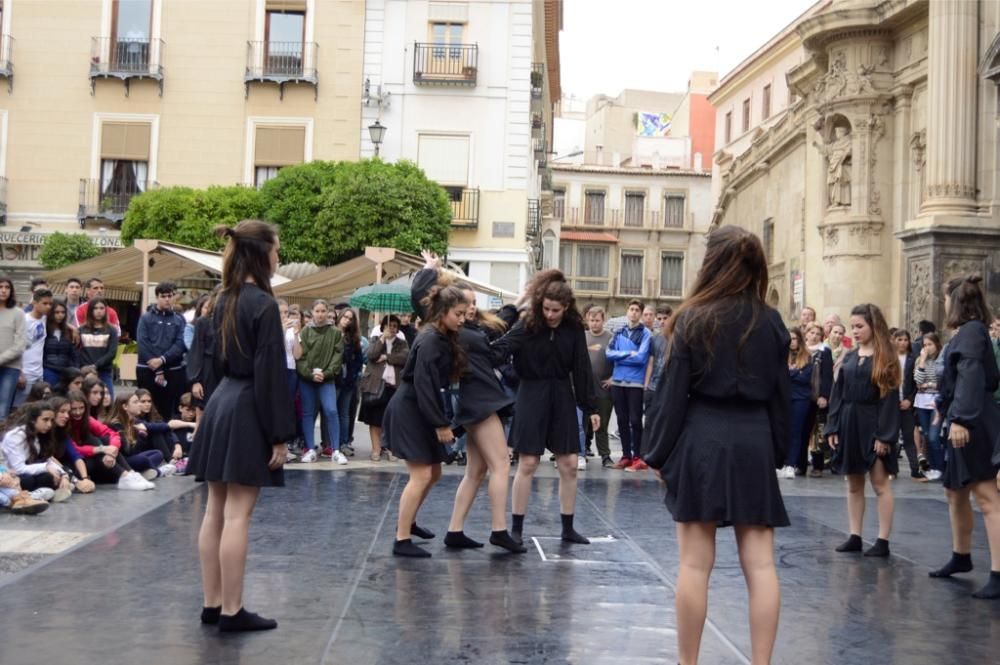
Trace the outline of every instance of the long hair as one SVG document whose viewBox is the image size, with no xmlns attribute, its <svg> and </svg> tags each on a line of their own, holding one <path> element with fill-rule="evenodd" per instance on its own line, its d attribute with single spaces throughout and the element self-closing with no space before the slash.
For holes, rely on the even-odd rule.
<svg viewBox="0 0 1000 665">
<path fill-rule="evenodd" d="M 137 443 L 137 432 L 135 428 L 135 421 L 132 416 L 128 413 L 127 408 L 128 403 L 135 394 L 120 394 L 116 396 L 112 409 L 112 414 L 109 425 L 117 425 L 121 430 L 122 434 L 126 440 L 122 443 L 130 448 Z"/>
<path fill-rule="evenodd" d="M 25 441 L 31 451 L 33 443 L 37 443 L 40 450 L 47 449 L 50 445 L 49 441 L 52 435 L 51 431 L 40 435 L 35 428 L 35 422 L 43 412 L 53 410 L 49 401 L 42 400 L 24 404 L 14 417 L 5 422 L 5 432 L 21 426 L 25 431 Z"/>
<path fill-rule="evenodd" d="M 901 369 L 896 351 L 893 346 L 886 321 L 880 309 L 875 304 L 864 304 L 854 307 L 851 311 L 851 316 L 858 316 L 863 318 L 872 331 L 872 343 L 874 350 L 872 361 L 872 382 L 879 390 L 881 397 L 885 397 L 890 391 L 898 389 L 900 383 Z"/>
<path fill-rule="evenodd" d="M 9 309 L 14 309 L 17 305 L 14 285 L 11 279 L 4 275 L 0 275 L 0 284 L 6 283 L 10 289 L 10 293 L 7 299 L 2 304 Z"/>
<path fill-rule="evenodd" d="M 973 274 L 954 278 L 948 282 L 946 289 L 949 296 L 949 307 L 946 316 L 946 324 L 951 328 L 956 329 L 966 322 L 977 320 L 989 326 L 993 318 L 980 286 L 981 276 Z"/>
<path fill-rule="evenodd" d="M 107 389 L 102 380 L 96 376 L 89 376 L 83 381 L 82 390 L 88 410 L 88 415 L 99 421 L 105 422 L 108 415 L 107 409 L 103 406 L 103 402 L 95 407 L 90 405 L 90 396 L 94 387 L 100 386 L 106 393 Z"/>
<path fill-rule="evenodd" d="M 804 336 L 800 328 L 789 328 L 790 335 L 798 341 L 798 350 L 793 352 L 789 346 L 789 363 L 794 365 L 798 369 L 803 369 L 810 361 L 810 353 L 806 344 Z"/>
<path fill-rule="evenodd" d="M 353 310 L 348 308 L 341 312 L 335 327 L 339 329 L 340 320 L 349 313 L 351 314 L 351 320 L 347 328 L 342 330 L 344 346 L 345 348 L 351 348 L 356 352 L 360 352 L 362 348 L 360 332 L 356 315 Z"/>
<path fill-rule="evenodd" d="M 434 284 L 424 298 L 420 301 L 426 315 L 424 322 L 426 327 L 432 327 L 445 336 L 449 343 L 452 359 L 449 377 L 452 382 L 458 381 L 466 365 L 466 355 L 458 340 L 458 333 L 445 329 L 441 324 L 441 320 L 452 308 L 467 302 L 464 292 L 459 287 Z"/>
<path fill-rule="evenodd" d="M 82 376 L 82 372 L 78 368 L 72 367 L 66 367 L 61 370 L 59 382 L 52 389 L 53 393 L 63 396 L 65 396 L 69 389 L 69 385 Z"/>
<path fill-rule="evenodd" d="M 69 312 L 65 299 L 60 298 L 54 300 L 46 318 L 46 334 L 50 335 L 58 331 L 62 340 L 69 340 L 75 344 L 77 332 L 68 324 Z M 64 311 L 64 316 L 62 322 L 57 323 L 55 319 L 56 310 L 60 308 Z"/>
<path fill-rule="evenodd" d="M 44 443 L 38 456 L 42 459 L 54 458 L 58 459 L 64 456 L 67 444 L 66 442 L 69 437 L 68 430 L 68 425 L 65 427 L 59 427 L 54 422 L 50 435 Z M 69 407 L 69 400 L 64 397 L 56 396 L 48 401 L 55 416 L 64 407 Z"/>
<path fill-rule="evenodd" d="M 750 303 L 753 315 L 737 346 L 741 349 L 753 331 L 764 307 L 768 283 L 767 261 L 759 238 L 745 229 L 727 224 L 710 233 L 707 241 L 705 258 L 689 295 L 668 320 L 664 331 L 667 336 L 671 336 L 683 316 L 683 340 L 690 345 L 696 345 L 704 350 L 710 359 L 713 355 L 714 342 L 721 323 L 726 320 L 730 310 L 742 302 Z"/>
<path fill-rule="evenodd" d="M 505 322 L 496 315 L 482 309 L 477 306 L 474 321 L 477 326 L 488 331 L 490 334 L 498 336 L 503 334 L 506 330 L 507 326 Z M 462 289 L 467 294 L 467 298 L 470 293 L 474 299 L 475 293 L 473 289 L 467 288 Z"/>
<path fill-rule="evenodd" d="M 534 333 L 546 327 L 543 309 L 544 300 L 550 300 L 558 302 L 566 309 L 562 319 L 574 327 L 584 328 L 583 320 L 576 306 L 575 296 L 563 273 L 556 269 L 550 269 L 538 273 L 529 284 L 527 289 L 531 299 L 529 308 L 525 317 L 525 326 Z"/>
<path fill-rule="evenodd" d="M 239 296 L 246 282 L 250 279 L 259 288 L 269 295 L 274 296 L 270 285 L 271 269 L 269 254 L 277 241 L 277 233 L 275 227 L 260 220 L 247 219 L 240 222 L 234 227 L 218 226 L 214 229 L 216 234 L 227 239 L 223 255 L 222 280 L 222 289 L 219 296 L 225 296 L 220 331 L 220 345 L 223 359 L 227 356 L 230 342 L 235 341 L 238 350 L 243 353 L 236 332 L 237 311 Z"/>
<path fill-rule="evenodd" d="M 163 416 L 159 413 L 154 400 L 152 394 L 148 389 L 140 388 L 133 392 L 139 400 L 145 397 L 149 398 L 151 402 L 151 409 L 146 420 L 149 422 L 164 422 Z"/>
<path fill-rule="evenodd" d="M 926 358 L 932 360 L 937 358 L 941 351 L 942 345 L 940 337 L 936 332 L 929 332 L 923 334 L 923 338 L 925 341 L 930 340 L 934 344 L 935 348 L 934 355 Z"/>
<path fill-rule="evenodd" d="M 85 322 L 87 327 L 93 330 L 110 328 L 110 323 L 108 313 L 108 307 L 104 298 L 100 297 L 96 297 L 89 301 L 86 311 Z M 104 305 L 105 309 L 104 319 L 99 324 L 93 314 L 97 304 Z"/>
</svg>

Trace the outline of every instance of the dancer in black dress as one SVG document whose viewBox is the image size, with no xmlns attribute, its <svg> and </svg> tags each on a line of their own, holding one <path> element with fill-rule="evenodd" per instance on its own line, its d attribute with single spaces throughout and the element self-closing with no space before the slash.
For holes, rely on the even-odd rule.
<svg viewBox="0 0 1000 665">
<path fill-rule="evenodd" d="M 953 544 L 953 557 L 944 567 L 930 573 L 931 577 L 948 577 L 955 573 L 970 572 L 973 566 L 970 554 L 974 518 L 969 495 L 974 495 L 983 515 L 991 556 L 991 572 L 986 586 L 972 594 L 974 598 L 1000 599 L 1000 502 L 995 484 L 1000 456 L 1000 408 L 991 396 L 1000 384 L 1000 379 L 987 327 L 992 319 L 980 287 L 981 277 L 975 276 L 952 279 L 946 287 L 945 298 L 948 326 L 957 331 L 944 350 L 944 373 L 939 378 L 939 412 L 947 425 L 948 455 L 943 480 L 949 505 Z"/>
<path fill-rule="evenodd" d="M 284 485 L 282 468 L 287 456 L 286 442 L 295 435 L 295 409 L 287 387 L 283 332 L 278 307 L 271 293 L 270 279 L 278 263 L 279 242 L 274 227 L 259 220 L 243 220 L 235 228 L 221 227 L 216 231 L 228 239 L 223 258 L 222 287 L 213 316 L 219 341 L 215 358 L 217 374 L 223 377 L 207 406 L 193 441 L 188 470 L 199 481 L 208 481 L 208 499 L 199 538 L 204 598 L 202 623 L 217 624 L 223 632 L 273 629 L 277 623 L 243 609 L 242 596 L 249 525 L 260 487 Z"/>
<path fill-rule="evenodd" d="M 680 560 L 676 591 L 679 654 L 682 665 L 696 664 L 707 610 L 708 585 L 715 558 L 716 527 L 734 525 L 742 568 L 749 592 L 752 663 L 770 663 L 778 624 L 780 592 L 774 561 L 773 528 L 789 525 L 775 472 L 786 459 L 789 436 L 790 381 L 787 366 L 790 338 L 779 314 L 764 303 L 768 282 L 767 264 L 760 240 L 744 229 L 725 225 L 709 235 L 705 258 L 691 293 L 665 325 L 670 341 L 665 368 L 653 401 L 657 406 L 647 427 L 649 451 L 645 462 L 666 481 L 666 504 L 676 523 Z"/>
<path fill-rule="evenodd" d="M 195 399 L 196 417 L 198 421 L 203 415 L 205 406 L 216 388 L 219 380 L 215 372 L 215 361 L 217 337 L 212 314 L 218 293 L 214 292 L 210 294 L 202 305 L 201 315 L 194 321 L 194 334 L 191 346 L 187 355 L 187 378 L 191 384 L 191 395 Z M 167 414 L 163 417 L 170 418 L 174 414 Z"/>
<path fill-rule="evenodd" d="M 515 416 L 511 425 L 510 440 L 519 460 L 512 488 L 512 535 L 515 541 L 522 542 L 523 524 L 535 471 L 546 448 L 556 455 L 560 477 L 559 492 L 563 541 L 588 545 L 590 541 L 578 533 L 573 526 L 577 485 L 577 469 L 580 440 L 577 407 L 590 419 L 593 430 L 599 429 L 601 418 L 595 413 L 592 374 L 582 318 L 576 307 L 574 293 L 559 270 L 538 272 L 517 303 L 528 305 L 525 317 L 519 321 L 516 307 L 501 309 L 501 316 L 511 329 L 505 336 L 493 343 L 495 362 L 501 362 L 513 353 L 515 369 L 521 380 L 515 404 Z"/>
<path fill-rule="evenodd" d="M 416 339 L 398 381 L 398 388 L 386 408 L 383 420 L 383 436 L 388 447 L 398 457 L 406 461 L 409 478 L 400 498 L 396 540 L 392 549 L 395 556 L 430 557 L 430 553 L 412 542 L 410 534 L 432 539 L 433 534 L 415 525 L 416 515 L 432 486 L 441 478 L 441 464 L 446 458 L 445 445 L 455 440 L 445 407 L 448 387 L 459 380 L 465 365 L 465 357 L 458 340 L 458 332 L 462 325 L 467 307 L 465 294 L 458 287 L 434 284 L 420 302 L 425 326 Z"/>
<path fill-rule="evenodd" d="M 873 546 L 864 552 L 865 556 L 886 557 L 890 554 L 889 541 L 894 511 L 894 499 L 890 477 L 898 474 L 897 444 L 900 431 L 899 390 L 902 374 L 896 351 L 893 346 L 885 319 L 879 307 L 866 303 L 852 309 L 849 324 L 856 344 L 845 356 L 833 390 L 832 403 L 825 432 L 831 446 L 836 449 L 835 464 L 839 473 L 847 476 L 850 537 L 835 549 L 839 552 L 857 552 L 862 550 L 862 530 L 865 507 L 864 477 L 867 472 L 877 499 L 879 525 L 878 538 Z"/>
</svg>

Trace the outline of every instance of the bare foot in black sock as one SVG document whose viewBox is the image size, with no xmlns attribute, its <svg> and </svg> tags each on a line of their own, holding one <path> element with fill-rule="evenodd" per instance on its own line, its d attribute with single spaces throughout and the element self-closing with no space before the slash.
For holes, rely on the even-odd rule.
<svg viewBox="0 0 1000 665">
<path fill-rule="evenodd" d="M 864 552 L 864 557 L 887 557 L 890 555 L 889 542 L 887 539 L 878 538 L 873 546 Z"/>
<path fill-rule="evenodd" d="M 445 546 L 451 548 L 482 548 L 484 544 L 474 540 L 465 535 L 463 531 L 448 531 L 444 540 Z"/>
<path fill-rule="evenodd" d="M 573 525 L 574 515 L 572 514 L 561 514 L 562 524 L 562 533 L 561 537 L 563 541 L 579 544 L 590 544 L 590 541 L 575 530 Z"/>
<path fill-rule="evenodd" d="M 973 597 L 979 599 L 1000 599 L 1000 571 L 991 571 L 989 579 L 985 586 L 972 594 Z"/>
<path fill-rule="evenodd" d="M 201 624 L 215 625 L 219 623 L 221 612 L 221 606 L 215 607 L 203 607 L 201 614 Z"/>
<path fill-rule="evenodd" d="M 403 540 L 396 540 L 393 547 L 393 555 L 397 556 L 419 558 L 427 558 L 431 557 L 431 553 L 414 544 L 410 538 Z"/>
<path fill-rule="evenodd" d="M 423 539 L 427 539 L 427 540 L 435 538 L 435 534 L 432 532 L 424 528 L 419 526 L 414 522 L 411 526 L 411 535 Z"/>
<path fill-rule="evenodd" d="M 834 549 L 839 552 L 861 552 L 863 543 L 860 535 L 855 534 L 851 534 L 849 538 L 842 544 Z"/>
<path fill-rule="evenodd" d="M 512 514 L 512 521 L 511 536 L 513 541 L 519 545 L 523 545 L 523 532 L 524 514 Z"/>
<path fill-rule="evenodd" d="M 527 549 L 520 540 L 516 540 L 505 530 L 492 531 L 489 541 L 490 544 L 498 546 L 508 550 L 513 553 L 517 553 L 522 554 L 527 552 Z"/>
<path fill-rule="evenodd" d="M 241 632 L 258 631 L 275 629 L 277 626 L 277 622 L 271 619 L 267 619 L 241 608 L 237 614 L 232 616 L 220 614 L 219 625 L 220 632 Z"/>
<path fill-rule="evenodd" d="M 973 565 L 970 553 L 962 553 L 953 552 L 951 559 L 942 568 L 929 572 L 928 575 L 933 578 L 947 578 L 954 574 L 969 572 L 973 570 Z"/>
</svg>

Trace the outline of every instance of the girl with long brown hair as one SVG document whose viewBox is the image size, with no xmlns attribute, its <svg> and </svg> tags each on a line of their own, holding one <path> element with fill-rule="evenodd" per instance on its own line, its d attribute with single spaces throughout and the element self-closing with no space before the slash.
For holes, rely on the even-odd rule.
<svg viewBox="0 0 1000 665">
<path fill-rule="evenodd" d="M 416 524 L 416 515 L 431 488 L 441 477 L 441 464 L 446 458 L 445 446 L 454 440 L 450 419 L 445 408 L 448 387 L 459 380 L 465 365 L 465 355 L 458 341 L 458 332 L 463 323 L 467 305 L 464 293 L 456 287 L 436 284 L 429 288 L 419 304 L 425 324 L 414 343 L 398 381 L 398 388 L 386 408 L 383 420 L 383 435 L 387 445 L 397 457 L 405 460 L 409 474 L 409 479 L 400 497 L 396 537 L 393 548 L 393 555 L 409 557 L 431 557 L 430 553 L 412 542 L 411 535 L 427 539 L 435 535 Z"/>
<path fill-rule="evenodd" d="M 563 542 L 589 544 L 589 540 L 575 530 L 574 521 L 580 441 L 577 408 L 589 419 L 594 430 L 599 428 L 600 420 L 595 411 L 592 373 L 582 318 L 577 308 L 574 294 L 561 271 L 547 270 L 536 274 L 516 303 L 525 308 L 525 316 L 519 320 L 516 307 L 507 306 L 500 315 L 511 328 L 505 336 L 493 343 L 494 358 L 498 363 L 513 355 L 515 369 L 520 379 L 509 440 L 520 459 L 512 486 L 512 537 L 518 544 L 522 542 L 523 524 L 535 472 L 546 448 L 555 454 L 560 477 L 559 495 Z"/>
<path fill-rule="evenodd" d="M 931 577 L 939 578 L 972 571 L 971 542 L 974 520 L 970 497 L 974 496 L 983 516 L 990 550 L 991 571 L 986 585 L 972 595 L 977 599 L 1000 599 L 1000 501 L 995 483 L 1000 462 L 1000 408 L 991 396 L 1000 384 L 1000 378 L 988 329 L 992 317 L 980 286 L 981 279 L 977 274 L 953 279 L 946 285 L 945 300 L 948 327 L 956 331 L 943 351 L 944 371 L 938 378 L 939 411 L 944 419 L 949 450 L 943 478 L 949 509 L 952 531 L 952 558 L 945 566 L 930 573 Z"/>
<path fill-rule="evenodd" d="M 848 479 L 849 538 L 835 549 L 839 552 L 860 552 L 862 548 L 862 529 L 865 506 L 864 480 L 867 473 L 877 498 L 879 522 L 878 540 L 865 552 L 865 556 L 886 557 L 890 554 L 889 541 L 894 511 L 894 499 L 890 477 L 898 474 L 897 444 L 900 428 L 900 387 L 902 371 L 885 319 L 880 309 L 871 303 L 852 308 L 850 325 L 855 345 L 845 356 L 838 378 L 834 386 L 832 403 L 825 432 L 830 444 L 836 451 L 836 470 Z"/>
<path fill-rule="evenodd" d="M 287 457 L 287 441 L 296 434 L 295 409 L 287 387 L 283 332 L 278 308 L 269 283 L 278 263 L 279 241 L 274 226 L 258 220 L 244 220 L 234 227 L 217 227 L 216 232 L 227 240 L 223 257 L 222 286 L 213 315 L 218 345 L 217 362 L 223 377 L 206 408 L 193 442 L 187 471 L 199 481 L 208 481 L 208 499 L 199 538 L 204 600 L 201 622 L 218 625 L 223 632 L 275 629 L 277 622 L 247 611 L 241 606 L 250 520 L 261 486 L 283 486 L 283 465 Z"/>
<path fill-rule="evenodd" d="M 778 624 L 781 594 L 774 562 L 774 528 L 789 525 L 774 470 L 786 459 L 789 439 L 789 335 L 778 312 L 764 304 L 769 272 L 761 241 L 748 230 L 726 225 L 709 234 L 704 261 L 690 294 L 665 325 L 670 341 L 650 423 L 646 461 L 666 482 L 666 504 L 676 523 L 680 560 L 676 589 L 679 657 L 683 665 L 696 663 L 707 610 L 708 583 L 714 563 L 716 530 L 720 526 L 734 526 L 740 560 L 749 593 L 752 663 L 770 663 Z"/>
<path fill-rule="evenodd" d="M 790 345 L 787 364 L 791 387 L 790 402 L 791 425 L 787 458 L 784 466 L 779 472 L 782 478 L 793 480 L 796 476 L 796 468 L 799 462 L 802 447 L 807 445 L 809 438 L 807 431 L 808 425 L 808 417 L 812 403 L 812 374 L 816 371 L 806 339 L 801 329 L 792 327 L 789 331 L 790 337 Z"/>
</svg>

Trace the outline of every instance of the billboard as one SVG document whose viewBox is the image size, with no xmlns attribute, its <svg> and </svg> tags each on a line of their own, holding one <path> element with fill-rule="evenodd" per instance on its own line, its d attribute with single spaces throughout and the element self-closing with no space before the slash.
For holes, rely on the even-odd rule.
<svg viewBox="0 0 1000 665">
<path fill-rule="evenodd" d="M 671 122 L 671 115 L 664 113 L 638 112 L 636 122 L 637 135 L 644 137 L 666 137 L 670 136 Z"/>
</svg>

